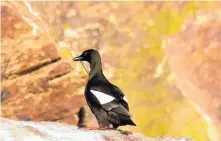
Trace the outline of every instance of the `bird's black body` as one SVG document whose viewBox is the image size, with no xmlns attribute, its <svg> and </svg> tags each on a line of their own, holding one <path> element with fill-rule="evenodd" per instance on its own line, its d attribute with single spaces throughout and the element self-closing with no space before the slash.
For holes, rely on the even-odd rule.
<svg viewBox="0 0 221 141">
<path fill-rule="evenodd" d="M 90 64 L 90 68 L 89 79 L 85 89 L 85 94 L 86 100 L 91 110 L 96 117 L 100 128 L 109 127 L 111 124 L 115 130 L 118 126 L 127 125 L 135 125 L 135 123 L 131 120 L 129 110 L 128 104 L 125 99 L 124 95 L 118 87 L 112 84 L 107 80 L 102 71 L 101 63 L 101 59 L 99 54 L 96 50 L 90 49 L 92 50 L 85 50 L 81 56 L 75 58 L 75 61 L 88 61 Z"/>
</svg>

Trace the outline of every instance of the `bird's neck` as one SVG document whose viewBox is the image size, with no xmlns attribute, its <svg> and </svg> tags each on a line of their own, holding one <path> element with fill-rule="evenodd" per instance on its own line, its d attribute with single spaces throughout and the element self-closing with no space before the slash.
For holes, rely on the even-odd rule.
<svg viewBox="0 0 221 141">
<path fill-rule="evenodd" d="M 104 77 L 105 78 L 102 71 L 102 65 L 100 60 L 95 60 L 90 63 L 90 67 L 89 80 L 92 80 L 95 76 L 98 77 Z"/>
</svg>

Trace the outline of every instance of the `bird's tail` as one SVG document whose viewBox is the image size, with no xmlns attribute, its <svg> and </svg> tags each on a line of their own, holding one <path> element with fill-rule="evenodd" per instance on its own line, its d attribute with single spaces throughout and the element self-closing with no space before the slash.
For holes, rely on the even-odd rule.
<svg viewBox="0 0 221 141">
<path fill-rule="evenodd" d="M 132 121 L 131 116 L 123 115 L 124 114 L 119 114 L 115 112 L 110 111 L 109 113 L 108 111 L 108 117 L 112 124 L 114 124 L 120 126 L 125 125 L 129 125 L 136 126 L 136 124 Z"/>
<path fill-rule="evenodd" d="M 131 117 L 127 116 L 121 116 L 121 124 L 124 125 L 129 125 L 136 126 L 136 124 L 132 121 Z"/>
<path fill-rule="evenodd" d="M 127 124 L 129 125 L 136 126 L 136 125 L 132 120 L 129 116 L 129 118 Z"/>
</svg>

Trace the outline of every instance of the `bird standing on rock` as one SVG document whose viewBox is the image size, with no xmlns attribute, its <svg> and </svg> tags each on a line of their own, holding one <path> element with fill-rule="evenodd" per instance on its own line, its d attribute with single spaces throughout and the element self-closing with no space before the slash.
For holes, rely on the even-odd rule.
<svg viewBox="0 0 221 141">
<path fill-rule="evenodd" d="M 99 52 L 93 49 L 92 49 L 84 51 L 80 56 L 74 58 L 74 61 L 86 61 L 90 63 L 90 68 L 89 77 L 85 90 L 85 97 L 88 104 L 92 112 L 95 116 L 97 120 L 99 125 L 99 129 L 116 129 L 120 126 L 127 125 L 131 125 L 136 126 L 136 125 L 131 119 L 131 115 L 129 112 L 129 107 L 126 98 L 120 89 L 116 86 L 112 84 L 107 80 L 102 71 L 101 57 L 100 56 Z M 90 128 L 93 129 L 97 129 L 95 128 Z M 109 126 L 112 125 L 112 127 Z"/>
</svg>

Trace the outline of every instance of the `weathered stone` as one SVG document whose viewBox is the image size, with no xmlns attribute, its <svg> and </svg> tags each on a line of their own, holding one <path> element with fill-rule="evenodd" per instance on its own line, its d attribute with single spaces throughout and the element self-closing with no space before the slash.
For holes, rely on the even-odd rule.
<svg viewBox="0 0 221 141">
<path fill-rule="evenodd" d="M 54 63 L 41 68 L 25 75 L 23 75 L 15 79 L 11 80 L 5 80 L 3 83 L 3 89 L 9 91 L 10 93 L 9 97 L 2 103 L 2 110 L 3 116 L 8 117 L 15 115 L 18 120 L 24 116 L 28 116 L 32 120 L 56 120 L 62 119 L 66 116 L 70 116 L 74 113 L 77 113 L 79 108 L 85 103 L 82 93 L 78 90 L 83 88 L 82 86 L 85 82 L 85 80 L 82 80 L 73 74 L 71 73 L 73 68 L 68 62 L 62 60 Z M 76 78 L 80 81 L 75 81 Z M 11 108 L 11 110 L 8 109 Z"/>
<path fill-rule="evenodd" d="M 78 129 L 77 127 L 69 125 L 59 123 L 47 122 L 41 122 L 21 121 L 17 121 L 9 120 L 4 118 L 0 118 L 0 122 L 2 123 L 1 127 L 0 138 L 3 141 L 20 140 L 27 141 L 31 140 L 46 141 L 59 141 L 89 141 L 87 140 L 94 141 L 140 141 L 193 141 L 193 140 L 187 137 L 174 138 L 172 137 L 163 137 L 159 138 L 145 137 L 144 135 L 136 133 L 126 131 L 110 130 L 102 131 L 96 130 Z"/>
<path fill-rule="evenodd" d="M 24 22 L 23 21 L 20 14 L 19 15 L 19 11 L 15 8 L 6 5 L 2 5 L 4 6 L 1 6 L 1 35 L 3 39 L 6 38 L 16 38 L 14 37 L 18 34 L 25 33 L 31 29 L 31 26 Z"/>
<path fill-rule="evenodd" d="M 182 27 L 180 32 L 174 36 L 169 38 L 165 40 L 163 45 L 167 54 L 171 68 L 174 73 L 179 86 L 185 95 L 191 99 L 196 105 L 206 113 L 204 117 L 208 122 L 212 122 L 208 116 L 212 118 L 212 121 L 215 121 L 214 124 L 219 130 L 218 133 L 221 133 L 221 114 L 220 110 L 221 102 L 221 37 L 221 13 L 217 11 L 209 13 L 202 13 L 195 16 L 187 20 L 187 21 Z"/>
<path fill-rule="evenodd" d="M 27 42 L 25 40 L 24 44 L 19 44 L 17 48 L 18 49 L 13 50 L 13 56 L 11 56 L 10 61 L 8 64 L 7 69 L 5 74 L 7 78 L 13 75 L 22 75 L 26 74 L 51 63 L 52 63 L 57 60 L 61 58 L 60 57 L 57 51 L 55 44 L 51 43 L 39 47 L 35 47 L 38 46 L 35 44 L 40 41 L 31 41 L 27 46 Z M 35 46 L 34 48 L 33 46 L 34 44 Z"/>
<path fill-rule="evenodd" d="M 5 117 L 14 119 L 38 121 L 46 120 L 70 123 L 71 124 L 77 124 L 78 121 L 77 114 L 80 108 L 86 103 L 83 95 L 83 85 L 86 83 L 85 78 L 80 75 L 76 75 L 75 68 L 72 60 L 62 59 L 57 49 L 57 44 L 53 41 L 44 33 L 39 33 L 37 39 L 33 34 L 32 26 L 21 16 L 21 11 L 15 8 L 11 8 L 8 4 L 4 4 L 1 8 L 2 15 L 2 27 L 6 27 L 2 31 L 2 61 L 1 59 L 2 67 L 2 85 L 1 90 L 4 97 L 1 104 L 2 116 Z M 8 95 L 5 95 L 4 91 L 8 91 Z"/>
</svg>

